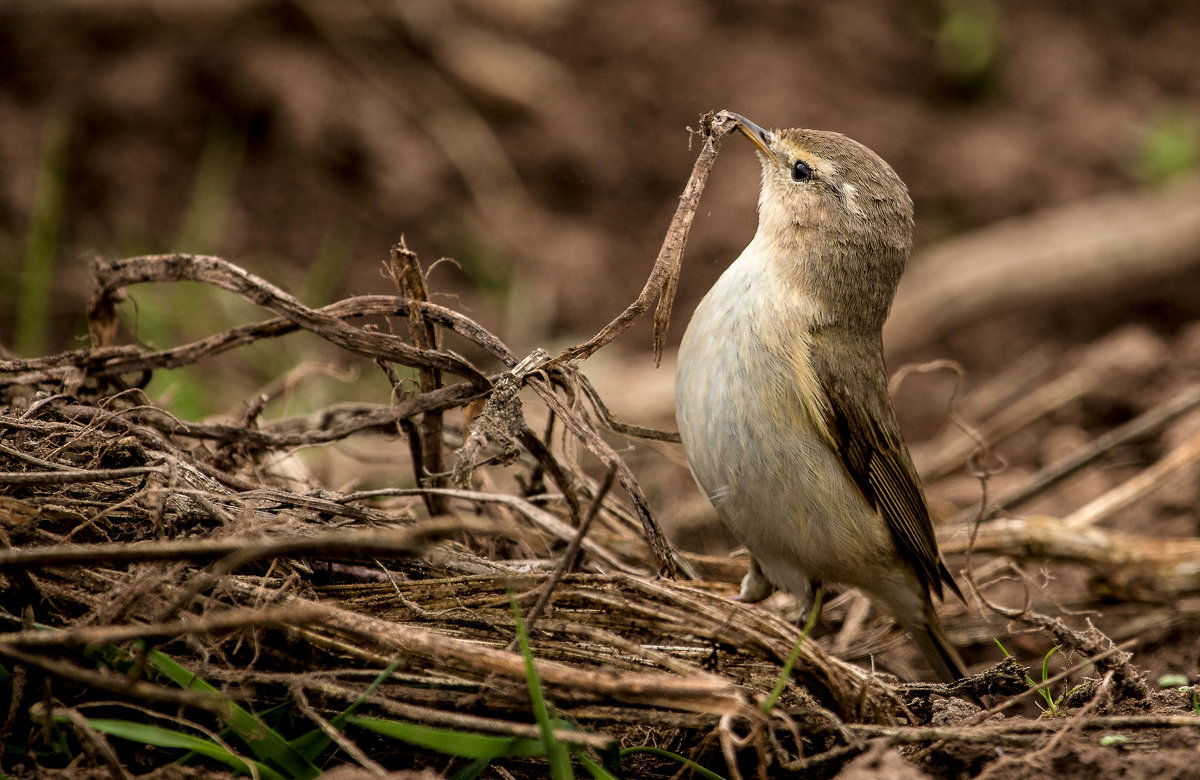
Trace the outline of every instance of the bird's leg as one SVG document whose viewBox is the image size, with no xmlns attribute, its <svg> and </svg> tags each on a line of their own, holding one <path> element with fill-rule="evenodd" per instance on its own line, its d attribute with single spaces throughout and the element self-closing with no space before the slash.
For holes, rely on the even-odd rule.
<svg viewBox="0 0 1200 780">
<path fill-rule="evenodd" d="M 741 590 L 736 599 L 746 603 L 754 603 L 761 602 L 773 593 L 775 589 L 773 584 L 765 577 L 756 559 L 751 555 L 749 570 L 743 579 L 741 585 Z"/>
<path fill-rule="evenodd" d="M 809 634 L 819 618 L 823 605 L 823 599 L 824 595 L 822 583 L 815 580 L 810 580 L 809 585 L 809 598 L 808 603 L 804 605 L 801 614 L 806 616 L 804 624 L 804 634 Z"/>
</svg>

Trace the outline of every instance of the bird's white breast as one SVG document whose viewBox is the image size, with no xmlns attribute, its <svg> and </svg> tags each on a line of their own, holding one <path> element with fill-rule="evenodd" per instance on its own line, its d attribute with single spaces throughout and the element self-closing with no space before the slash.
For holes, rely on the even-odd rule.
<svg viewBox="0 0 1200 780">
<path fill-rule="evenodd" d="M 883 525 L 855 488 L 824 431 L 822 394 L 807 355 L 808 332 L 819 314 L 814 300 L 787 286 L 766 252 L 767 244 L 757 236 L 698 305 L 680 346 L 675 393 L 677 422 L 693 475 L 724 521 L 759 562 L 768 578 L 776 585 L 800 593 L 810 578 L 856 584 L 847 572 L 864 570 L 863 562 L 891 549 Z"/>
</svg>

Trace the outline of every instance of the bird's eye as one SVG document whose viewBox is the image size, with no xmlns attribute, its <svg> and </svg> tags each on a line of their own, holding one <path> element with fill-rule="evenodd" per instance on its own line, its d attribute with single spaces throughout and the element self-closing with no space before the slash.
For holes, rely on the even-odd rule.
<svg viewBox="0 0 1200 780">
<path fill-rule="evenodd" d="M 812 174 L 811 168 L 806 163 L 801 160 L 797 160 L 793 166 L 791 174 L 793 180 L 798 182 L 808 180 Z"/>
</svg>

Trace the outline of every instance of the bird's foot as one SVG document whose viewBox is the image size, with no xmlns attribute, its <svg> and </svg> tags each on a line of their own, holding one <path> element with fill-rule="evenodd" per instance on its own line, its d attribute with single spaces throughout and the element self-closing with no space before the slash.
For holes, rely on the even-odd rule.
<svg viewBox="0 0 1200 780">
<path fill-rule="evenodd" d="M 756 560 L 751 556 L 750 567 L 741 584 L 741 591 L 735 599 L 746 603 L 757 603 L 763 601 L 774 592 L 775 587 L 764 575 Z"/>
</svg>

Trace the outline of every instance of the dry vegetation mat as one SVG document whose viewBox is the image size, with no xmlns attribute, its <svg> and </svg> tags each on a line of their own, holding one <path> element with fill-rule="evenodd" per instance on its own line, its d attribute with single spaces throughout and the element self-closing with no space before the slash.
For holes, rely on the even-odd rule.
<svg viewBox="0 0 1200 780">
<path fill-rule="evenodd" d="M 541 777 L 574 765 L 594 777 L 646 777 L 693 771 L 675 753 L 728 777 L 838 772 L 849 760 L 886 762 L 896 749 L 942 775 L 997 766 L 997 755 L 1047 755 L 1065 739 L 1103 732 L 1196 729 L 1188 690 L 1158 705 L 1128 652 L 1094 627 L 1081 631 L 1031 608 L 990 605 L 1007 619 L 1039 628 L 1070 657 L 1064 673 L 1031 683 L 1011 660 L 954 687 L 910 684 L 828 654 L 775 611 L 731 601 L 731 564 L 680 551 L 669 543 L 635 474 L 614 443 L 624 437 L 672 440 L 674 435 L 617 422 L 576 363 L 601 348 L 657 301 L 656 352 L 661 350 L 684 243 L 709 168 L 733 121 L 720 113 L 705 120 L 701 153 L 658 261 L 639 299 L 594 338 L 560 354 L 518 355 L 470 317 L 429 301 L 418 257 L 399 244 L 385 265 L 398 294 L 355 297 L 316 310 L 222 258 L 191 255 L 145 256 L 98 263 L 89 319 L 92 347 L 37 359 L 0 361 L 0 670 L 9 698 L 2 728 L 4 769 L 17 775 L 46 767 L 98 768 L 120 778 L 178 760 L 270 777 L 308 777 L 345 763 L 369 773 L 426 767 L 456 777 Z M 1101 528 L 1101 522 L 1197 461 L 1196 436 L 1064 518 L 1004 513 L 1080 473 L 1124 443 L 1157 435 L 1200 405 L 1194 385 L 1006 492 L 992 492 L 945 530 L 946 549 L 978 555 L 969 579 L 979 597 L 1031 555 L 1070 561 L 1104 572 L 1109 584 L 1167 598 L 1197 591 L 1200 552 L 1195 539 L 1160 540 Z M 385 373 L 393 396 L 267 422 L 264 393 L 237 420 L 187 421 L 152 403 L 141 389 L 153 372 L 213 361 L 219 354 L 303 330 Z M 1095 388 L 1105 376 L 1095 360 L 1056 380 L 1030 369 L 963 412 L 986 423 L 967 436 L 952 426 L 922 465 L 933 480 L 971 464 L 986 486 L 991 465 L 979 454 Z M 136 284 L 184 282 L 209 285 L 269 310 L 271 317 L 164 350 L 119 343 L 121 303 Z M 339 493 L 306 474 L 295 453 L 349 439 L 408 443 L 394 488 Z M 862 659 L 894 643 L 895 632 L 875 631 L 852 599 L 831 605 L 839 652 Z M 1000 717 L 1038 696 L 1066 718 Z M 983 643 L 1005 632 L 995 621 L 982 624 Z M 1158 622 L 1177 626 L 1186 609 Z"/>
</svg>

